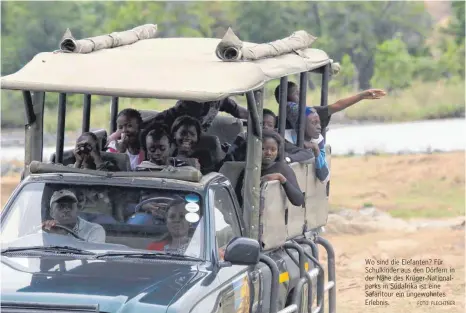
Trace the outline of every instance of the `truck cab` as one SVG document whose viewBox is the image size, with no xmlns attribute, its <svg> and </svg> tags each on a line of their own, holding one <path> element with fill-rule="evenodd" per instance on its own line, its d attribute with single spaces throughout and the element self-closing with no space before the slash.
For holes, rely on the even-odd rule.
<svg viewBox="0 0 466 313">
<path fill-rule="evenodd" d="M 305 205 L 298 207 L 291 204 L 278 180 L 260 184 L 262 113 L 265 83 L 280 77 L 280 100 L 279 131 L 282 136 L 285 132 L 287 76 L 300 72 L 301 85 L 298 145 L 303 145 L 304 114 L 308 71 L 322 75 L 322 105 L 326 105 L 328 84 L 333 62 L 323 51 L 309 48 L 309 43 L 297 50 L 255 60 L 225 60 L 219 57 L 220 40 L 209 38 L 155 38 L 156 25 L 144 25 L 152 29 L 144 33 L 153 36 L 128 43 L 81 52 L 62 44 L 62 51 L 39 54 L 18 72 L 2 78 L 2 89 L 22 90 L 26 109 L 26 137 L 24 177 L 1 212 L 2 263 L 1 308 L 4 312 L 225 312 L 324 312 L 327 292 L 329 312 L 336 312 L 334 255 L 332 246 L 320 233 L 327 222 L 329 186 L 316 179 L 314 161 L 290 164 L 305 196 Z M 213 144 L 212 153 L 221 158 L 224 154 L 219 143 L 231 143 L 239 133 L 247 130 L 247 154 L 245 162 L 225 162 L 219 171 L 204 175 L 192 167 L 155 171 L 130 171 L 128 155 L 101 151 L 103 159 L 115 162 L 121 170 L 115 172 L 73 168 L 73 151 L 64 150 L 67 93 L 83 93 L 83 133 L 90 130 L 91 95 L 112 96 L 109 134 L 115 131 L 119 97 L 193 100 L 201 102 L 214 101 L 231 96 L 246 95 L 249 118 L 244 121 L 218 114 L 207 132 L 203 134 L 201 142 Z M 43 116 L 45 95 L 50 92 L 59 92 L 59 104 L 56 152 L 47 159 L 43 155 Z M 241 171 L 245 172 L 245 190 L 243 206 L 239 205 L 234 189 Z M 43 225 L 60 214 L 73 221 L 73 229 L 57 223 L 48 228 Z M 69 199 L 72 204 L 62 213 L 56 205 L 59 197 Z M 318 245 L 327 251 L 327 270 L 319 262 Z M 159 111 L 140 111 L 146 126 Z M 107 140 L 107 130 L 94 130 L 102 148 Z M 88 227 L 95 235 L 82 238 L 79 227 Z M 68 38 L 76 47 L 97 39 L 78 41 Z M 70 71 L 77 74 L 68 80 L 62 78 Z M 327 159 L 330 164 L 331 149 L 327 146 Z M 258 44 L 244 43 L 243 47 L 253 47 Z"/>
</svg>

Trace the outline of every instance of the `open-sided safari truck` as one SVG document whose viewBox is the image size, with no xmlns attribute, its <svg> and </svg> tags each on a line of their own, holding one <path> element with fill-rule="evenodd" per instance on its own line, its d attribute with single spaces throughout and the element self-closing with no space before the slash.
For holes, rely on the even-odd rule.
<svg viewBox="0 0 466 313">
<path fill-rule="evenodd" d="M 301 31 L 283 40 L 264 45 L 241 42 L 229 31 L 224 40 L 205 38 L 155 38 L 156 25 L 145 25 L 129 31 L 77 41 L 70 37 L 63 41 L 59 51 L 38 54 L 18 72 L 1 78 L 2 89 L 23 91 L 26 116 L 25 175 L 1 213 L 2 268 L 1 305 L 2 312 L 226 312 L 323 312 L 326 302 L 330 313 L 336 312 L 334 254 L 330 243 L 318 235 L 320 228 L 326 224 L 328 209 L 328 186 L 316 180 L 314 163 L 291 165 L 305 194 L 305 207 L 292 206 L 278 181 L 260 184 L 262 144 L 261 140 L 264 85 L 270 80 L 280 78 L 279 132 L 284 136 L 288 75 L 300 74 L 300 109 L 298 145 L 303 146 L 307 80 L 309 71 L 322 74 L 321 105 L 327 105 L 327 88 L 333 62 L 324 51 L 308 48 L 315 38 Z M 198 170 L 180 168 L 169 171 L 147 172 L 82 170 L 67 166 L 73 162 L 72 151 L 63 151 L 67 94 L 84 94 L 82 132 L 90 130 L 91 95 L 111 96 L 111 132 L 115 131 L 119 97 L 193 100 L 200 102 L 219 100 L 229 96 L 246 95 L 248 109 L 246 162 L 228 162 L 217 172 L 202 176 Z M 52 195 L 63 188 L 76 194 L 80 217 L 95 222 L 95 217 L 105 217 L 98 222 L 106 231 L 105 242 L 88 242 L 79 238 L 74 229 L 64 229 L 63 233 L 45 232 L 40 225 L 49 218 Z M 137 225 L 127 222 L 149 203 L 168 204 L 175 201 L 183 206 L 189 239 L 179 254 L 146 250 L 149 244 L 167 239 L 167 224 Z M 59 93 L 56 151 L 49 162 L 43 162 L 43 133 L 44 99 L 48 92 Z M 201 141 L 214 145 L 213 153 L 223 153 L 218 144 L 232 141 L 243 128 L 243 122 L 232 117 L 219 115 Z M 243 167 L 245 171 L 244 206 L 240 208 L 233 188 Z M 129 159 L 126 154 L 102 152 L 103 158 L 112 160 L 128 170 Z M 319 262 L 318 245 L 322 245 L 328 253 L 328 281 L 324 280 L 324 269 Z M 106 130 L 95 131 L 103 146 L 107 136 Z M 158 112 L 145 110 L 142 114 L 146 122 Z"/>
</svg>

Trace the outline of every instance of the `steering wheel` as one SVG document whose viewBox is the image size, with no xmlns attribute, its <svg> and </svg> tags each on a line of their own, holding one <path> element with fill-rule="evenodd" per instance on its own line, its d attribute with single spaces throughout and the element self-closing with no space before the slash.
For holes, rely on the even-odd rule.
<svg viewBox="0 0 466 313">
<path fill-rule="evenodd" d="M 70 234 L 77 239 L 82 241 L 86 241 L 85 239 L 81 237 L 77 234 L 71 229 L 67 227 L 62 225 L 57 224 L 51 227 L 54 227 L 59 228 L 64 230 L 68 233 Z M 25 235 L 25 236 L 29 235 L 33 233 L 37 232 L 43 228 L 43 226 L 42 225 L 34 227 L 29 233 L 28 231 Z"/>
<path fill-rule="evenodd" d="M 143 210 L 141 210 L 144 205 L 148 203 L 155 202 L 166 204 L 168 204 L 174 200 L 173 198 L 172 198 L 160 196 L 159 197 L 155 197 L 144 200 L 138 204 L 136 206 L 134 210 L 135 210 L 135 214 L 136 213 Z"/>
</svg>

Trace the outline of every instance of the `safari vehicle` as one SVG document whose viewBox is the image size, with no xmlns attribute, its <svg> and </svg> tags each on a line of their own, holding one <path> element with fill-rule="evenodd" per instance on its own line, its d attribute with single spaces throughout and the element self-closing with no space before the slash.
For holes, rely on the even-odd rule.
<svg viewBox="0 0 466 313">
<path fill-rule="evenodd" d="M 314 164 L 291 164 L 306 198 L 304 207 L 292 207 L 278 181 L 260 184 L 262 115 L 265 83 L 280 78 L 280 109 L 279 131 L 283 135 L 285 131 L 287 81 L 289 75 L 300 74 L 300 110 L 298 145 L 303 146 L 307 80 L 310 71 L 322 76 L 321 105 L 326 105 L 328 84 L 332 69 L 332 61 L 325 52 L 309 47 L 309 40 L 302 48 L 288 47 L 286 39 L 265 46 L 286 47 L 276 55 L 244 59 L 247 53 L 264 46 L 245 42 L 237 46 L 225 46 L 225 40 L 206 38 L 155 38 L 156 25 L 145 25 L 131 31 L 76 41 L 70 35 L 58 51 L 38 54 L 19 71 L 1 78 L 2 89 L 22 90 L 26 115 L 24 177 L 1 212 L 2 269 L 1 296 L 2 312 L 237 312 L 323 312 L 326 304 L 330 313 L 336 312 L 334 252 L 329 242 L 319 235 L 327 221 L 329 188 L 315 178 Z M 82 170 L 67 166 L 73 163 L 72 151 L 64 151 L 67 94 L 84 94 L 82 132 L 90 131 L 91 95 L 112 96 L 110 131 L 115 131 L 119 97 L 193 100 L 201 102 L 218 100 L 230 96 L 246 96 L 249 116 L 245 122 L 232 117 L 219 115 L 200 142 L 214 143 L 213 153 L 222 153 L 219 143 L 232 142 L 245 125 L 248 133 L 246 162 L 228 162 L 217 172 L 204 175 L 193 169 L 147 172 Z M 57 225 L 61 233 L 43 231 L 42 223 L 50 216 L 50 200 L 58 190 L 72 191 L 76 196 L 81 218 L 86 219 L 96 215 L 110 218 L 100 224 L 106 232 L 105 242 L 86 242 L 72 229 Z M 171 225 L 135 225 L 126 221 L 145 213 L 142 209 L 150 203 L 166 205 L 176 200 L 188 211 L 177 229 L 184 228 L 189 239 L 186 248 L 176 253 L 147 250 L 149 244 L 165 240 Z M 44 99 L 48 92 L 59 93 L 56 151 L 47 162 L 43 158 L 43 133 Z M 243 167 L 245 171 L 244 205 L 240 208 L 233 188 Z M 103 158 L 115 160 L 122 169 L 129 169 L 127 154 L 102 152 Z M 327 251 L 328 282 L 318 254 L 319 244 Z M 106 130 L 94 130 L 104 147 L 107 136 Z M 158 112 L 143 111 L 144 120 L 148 122 Z"/>
</svg>

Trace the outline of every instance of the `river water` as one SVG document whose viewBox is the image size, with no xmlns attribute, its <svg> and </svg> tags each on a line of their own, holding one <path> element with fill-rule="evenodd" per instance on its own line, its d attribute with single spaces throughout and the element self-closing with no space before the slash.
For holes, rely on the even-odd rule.
<svg viewBox="0 0 466 313">
<path fill-rule="evenodd" d="M 347 125 L 331 124 L 327 136 L 327 141 L 332 147 L 332 154 L 343 155 L 350 153 L 359 154 L 364 154 L 373 152 L 394 154 L 401 153 L 421 153 L 431 151 L 464 151 L 466 146 L 466 124 L 464 119 L 447 119 L 441 120 L 386 124 L 369 124 Z M 24 158 L 24 141 L 22 132 L 2 132 L 1 161 L 17 160 L 21 162 Z M 56 149 L 52 146 L 44 148 L 44 160 L 48 160 L 49 156 Z M 73 141 L 68 138 L 65 149 L 71 149 Z M 53 136 L 49 136 L 47 142 L 54 142 Z"/>
</svg>

